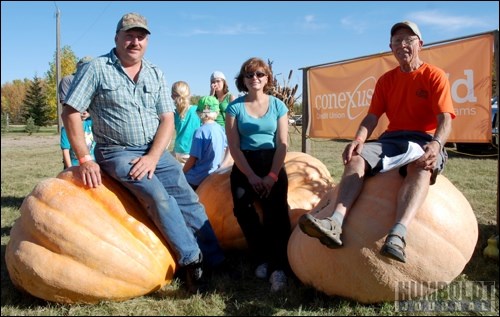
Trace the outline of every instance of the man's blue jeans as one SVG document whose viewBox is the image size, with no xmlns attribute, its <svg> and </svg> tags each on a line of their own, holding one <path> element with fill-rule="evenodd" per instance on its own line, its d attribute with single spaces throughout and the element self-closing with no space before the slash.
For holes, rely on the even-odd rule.
<svg viewBox="0 0 500 317">
<path fill-rule="evenodd" d="M 186 180 L 181 166 L 169 152 L 165 151 L 158 163 L 153 177 L 149 180 L 146 176 L 139 180 L 134 180 L 128 175 L 132 166 L 131 161 L 146 154 L 150 146 L 130 147 L 97 144 L 95 151 L 95 157 L 102 170 L 123 185 L 135 195 L 177 256 L 177 261 L 180 266 L 184 266 L 199 260 L 201 250 L 205 264 L 215 266 L 223 262 L 224 256 L 207 216 L 204 207 L 199 201 L 198 197 Z"/>
</svg>

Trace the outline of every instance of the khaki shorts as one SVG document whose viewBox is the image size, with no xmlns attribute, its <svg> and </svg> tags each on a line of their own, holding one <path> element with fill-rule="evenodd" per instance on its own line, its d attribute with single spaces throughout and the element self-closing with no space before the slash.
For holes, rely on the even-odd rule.
<svg viewBox="0 0 500 317">
<path fill-rule="evenodd" d="M 431 141 L 433 136 L 425 133 L 414 131 L 398 131 L 394 132 L 386 132 L 381 135 L 378 140 L 370 141 L 366 142 L 360 155 L 366 162 L 370 168 L 367 173 L 368 176 L 372 176 L 380 172 L 383 168 L 382 161 L 385 156 L 393 157 L 405 153 L 408 148 L 408 142 L 413 142 L 423 146 Z M 448 157 L 446 150 L 443 148 L 440 154 L 435 168 L 432 174 L 430 182 L 431 185 L 435 183 L 437 175 L 442 172 L 447 161 Z M 399 172 L 404 178 L 407 173 L 407 164 L 399 167 Z"/>
</svg>

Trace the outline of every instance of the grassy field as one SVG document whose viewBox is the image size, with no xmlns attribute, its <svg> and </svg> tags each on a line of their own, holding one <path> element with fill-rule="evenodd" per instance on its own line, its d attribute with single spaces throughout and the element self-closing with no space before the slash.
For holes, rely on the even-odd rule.
<svg viewBox="0 0 500 317">
<path fill-rule="evenodd" d="M 481 255 L 488 238 L 498 233 L 496 224 L 498 168 L 497 156 L 473 156 L 456 153 L 453 148 L 449 148 L 450 160 L 443 174 L 460 190 L 469 201 L 476 215 L 479 226 L 478 241 L 472 258 L 454 283 L 490 281 L 495 282 L 496 294 L 496 305 L 491 312 L 468 311 L 449 313 L 444 312 L 412 313 L 397 312 L 393 303 L 366 305 L 337 297 L 330 297 L 302 284 L 297 279 L 292 279 L 288 290 L 281 294 L 269 294 L 269 284 L 256 279 L 243 253 L 234 252 L 227 254 L 231 264 L 242 273 L 242 279 L 236 282 L 225 276 L 217 277 L 214 282 L 215 291 L 205 295 L 188 296 L 175 279 L 172 284 L 155 293 L 123 302 L 104 302 L 94 305 L 65 305 L 47 302 L 20 292 L 13 286 L 5 266 L 5 249 L 10 237 L 10 231 L 19 214 L 19 209 L 25 196 L 42 180 L 57 175 L 62 169 L 61 152 L 59 146 L 59 138 L 54 129 L 45 129 L 28 137 L 19 127 L 2 136 L 1 141 L 1 266 L 1 315 L 50 315 L 55 316 L 78 315 L 201 315 L 276 316 L 281 315 L 322 316 L 345 315 L 485 315 L 498 316 L 499 263 Z M 328 168 L 335 182 L 339 182 L 342 171 L 340 156 L 346 142 L 326 140 L 311 140 L 311 155 L 321 160 Z M 297 151 L 301 150 L 300 130 L 291 129 L 290 150 Z M 446 295 L 446 288 L 439 293 Z"/>
</svg>

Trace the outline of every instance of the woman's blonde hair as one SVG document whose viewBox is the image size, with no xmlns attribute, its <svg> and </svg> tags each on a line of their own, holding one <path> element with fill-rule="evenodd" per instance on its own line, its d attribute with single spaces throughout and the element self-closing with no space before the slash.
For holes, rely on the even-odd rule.
<svg viewBox="0 0 500 317">
<path fill-rule="evenodd" d="M 171 89 L 172 97 L 175 103 L 177 112 L 182 119 L 185 115 L 190 106 L 190 90 L 189 86 L 186 82 L 182 81 L 178 81 L 173 84 Z"/>
</svg>

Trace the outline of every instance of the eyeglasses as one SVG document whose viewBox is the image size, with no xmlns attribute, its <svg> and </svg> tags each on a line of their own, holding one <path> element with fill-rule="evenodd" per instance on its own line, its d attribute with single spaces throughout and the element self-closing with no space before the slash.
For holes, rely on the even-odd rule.
<svg viewBox="0 0 500 317">
<path fill-rule="evenodd" d="M 130 33 L 125 33 L 125 40 L 128 41 L 135 41 L 136 37 L 139 42 L 142 41 L 147 38 L 147 33 L 144 31 L 138 34 Z"/>
<path fill-rule="evenodd" d="M 266 76 L 266 74 L 262 72 L 256 71 L 258 72 L 252 72 L 246 73 L 245 72 L 244 77 L 248 79 L 252 79 L 255 76 L 257 76 L 257 78 L 261 78 L 265 76 Z"/>
<path fill-rule="evenodd" d="M 414 37 L 412 38 L 394 39 L 391 42 L 392 45 L 395 46 L 404 46 L 412 44 L 412 42 L 418 39 L 418 37 Z"/>
</svg>

